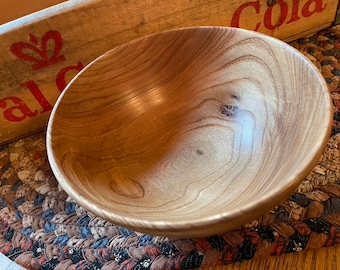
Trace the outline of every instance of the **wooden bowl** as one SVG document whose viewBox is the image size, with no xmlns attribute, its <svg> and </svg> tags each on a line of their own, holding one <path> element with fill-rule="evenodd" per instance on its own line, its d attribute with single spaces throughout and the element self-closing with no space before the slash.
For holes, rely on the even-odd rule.
<svg viewBox="0 0 340 270">
<path fill-rule="evenodd" d="M 50 163 L 57 179 L 66 192 L 87 210 L 117 225 L 140 232 L 156 235 L 174 237 L 196 237 L 222 233 L 242 225 L 263 214 L 289 196 L 316 164 L 329 138 L 332 121 L 332 108 L 330 96 L 323 78 L 315 67 L 301 54 L 283 42 L 261 34 L 245 30 L 221 27 L 194 27 L 174 30 L 148 36 L 115 48 L 100 57 L 86 67 L 70 84 L 57 101 L 49 121 L 47 135 L 47 150 Z"/>
</svg>

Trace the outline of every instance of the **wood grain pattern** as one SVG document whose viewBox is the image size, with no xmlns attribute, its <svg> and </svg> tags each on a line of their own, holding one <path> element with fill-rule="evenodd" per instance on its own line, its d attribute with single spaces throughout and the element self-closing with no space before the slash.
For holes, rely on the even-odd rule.
<svg viewBox="0 0 340 270">
<path fill-rule="evenodd" d="M 310 171 L 317 161 L 327 141 L 332 121 L 331 101 L 324 80 L 312 64 L 296 51 L 284 43 L 263 35 L 231 28 L 198 27 L 182 29 L 149 36 L 119 47 L 105 54 L 85 69 L 62 95 L 53 111 L 48 128 L 47 147 L 52 169 L 63 187 L 77 202 L 96 214 L 119 225 L 146 233 L 176 237 L 200 236 L 224 232 L 242 225 L 267 211 L 290 193 Z"/>
<path fill-rule="evenodd" d="M 262 270 L 287 269 L 314 269 L 335 270 L 339 270 L 340 260 L 340 246 L 336 244 L 336 246 L 307 251 L 299 252 L 292 254 L 286 254 L 279 256 L 273 256 L 259 259 L 255 259 L 229 265 L 221 266 L 201 267 L 200 270 L 247 270 L 251 269 Z"/>
<path fill-rule="evenodd" d="M 147 34 L 157 33 L 166 30 L 182 27 L 208 25 L 213 26 L 231 26 L 254 30 L 288 41 L 314 33 L 329 26 L 333 23 L 336 11 L 337 1 L 331 0 L 293 0 L 273 1 L 271 5 L 261 0 L 238 0 L 234 1 L 216 0 L 212 1 L 200 0 L 146 0 L 142 1 L 132 0 L 69 0 L 58 5 L 23 17 L 11 22 L 0 25 L 0 89 L 0 144 L 18 138 L 45 128 L 53 105 L 63 88 L 78 71 L 97 57 L 116 46 Z M 32 68 L 35 62 L 27 61 L 27 57 L 23 58 L 12 52 L 12 44 L 25 43 L 24 52 L 40 63 L 40 68 Z M 48 56 L 56 55 L 64 60 L 53 62 Z M 56 35 L 52 36 L 46 35 L 52 31 L 62 37 L 56 40 Z M 24 1 L 30 5 L 33 1 Z M 60 48 L 59 52 L 55 52 L 55 48 Z M 28 50 L 33 46 L 34 50 Z"/>
</svg>

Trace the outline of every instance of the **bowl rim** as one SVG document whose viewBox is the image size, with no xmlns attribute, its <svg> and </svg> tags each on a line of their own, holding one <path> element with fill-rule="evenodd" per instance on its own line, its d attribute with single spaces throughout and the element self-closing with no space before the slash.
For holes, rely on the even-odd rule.
<svg viewBox="0 0 340 270">
<path fill-rule="evenodd" d="M 113 48 L 96 58 L 84 67 L 69 83 L 57 99 L 50 115 L 47 126 L 46 137 L 46 147 L 48 160 L 52 170 L 57 180 L 67 194 L 88 211 L 106 220 L 109 216 L 109 221 L 116 225 L 141 232 L 149 233 L 154 231 L 163 236 L 175 236 L 177 230 L 182 237 L 181 231 L 187 231 L 190 238 L 190 232 L 195 228 L 210 226 L 217 223 L 223 222 L 227 222 L 232 219 L 241 219 L 247 214 L 261 207 L 266 211 L 272 210 L 273 204 L 268 203 L 275 199 L 274 201 L 283 200 L 288 196 L 280 192 L 283 188 L 292 193 L 318 162 L 327 144 L 330 137 L 333 120 L 333 114 L 332 99 L 325 80 L 321 73 L 311 61 L 299 51 L 287 43 L 276 38 L 262 33 L 250 30 L 225 26 L 193 26 L 189 27 L 182 27 L 163 31 L 143 36 L 117 46 Z M 157 36 L 172 32 L 179 31 L 196 30 L 199 29 L 219 29 L 237 32 L 267 40 L 272 44 L 285 47 L 289 53 L 297 55 L 309 68 L 315 74 L 315 80 L 318 80 L 323 93 L 325 105 L 325 124 L 318 129 L 323 129 L 319 133 L 324 135 L 318 139 L 316 144 L 309 149 L 309 153 L 310 159 L 304 159 L 296 168 L 297 173 L 287 178 L 283 187 L 279 186 L 272 189 L 257 200 L 255 205 L 252 201 L 245 204 L 241 207 L 234 209 L 228 209 L 222 213 L 209 216 L 201 217 L 191 222 L 178 220 L 174 221 L 167 221 L 157 220 L 151 220 L 118 214 L 112 211 L 107 207 L 99 209 L 93 201 L 81 196 L 82 199 L 77 199 L 77 190 L 70 187 L 66 181 L 69 177 L 60 169 L 54 153 L 52 142 L 53 124 L 53 120 L 56 114 L 65 94 L 75 81 L 90 67 L 98 61 L 117 49 L 133 43 L 137 43 L 152 36 Z M 200 236 L 199 232 L 197 235 L 192 232 L 192 236 Z"/>
</svg>

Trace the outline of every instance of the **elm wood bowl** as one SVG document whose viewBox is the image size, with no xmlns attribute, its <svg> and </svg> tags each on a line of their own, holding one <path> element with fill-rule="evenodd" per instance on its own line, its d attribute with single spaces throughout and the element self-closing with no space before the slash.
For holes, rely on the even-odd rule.
<svg viewBox="0 0 340 270">
<path fill-rule="evenodd" d="M 154 235 L 173 237 L 198 237 L 222 233 L 243 225 L 268 211 L 292 193 L 317 162 L 329 138 L 332 121 L 332 103 L 324 80 L 318 71 L 305 57 L 285 43 L 261 34 L 245 30 L 221 27 L 195 27 L 173 30 L 147 36 L 115 48 L 95 60 L 79 73 L 59 98 L 50 117 L 47 133 L 47 151 L 52 170 L 63 189 L 75 200 L 87 210 L 117 225 L 137 231 Z"/>
</svg>

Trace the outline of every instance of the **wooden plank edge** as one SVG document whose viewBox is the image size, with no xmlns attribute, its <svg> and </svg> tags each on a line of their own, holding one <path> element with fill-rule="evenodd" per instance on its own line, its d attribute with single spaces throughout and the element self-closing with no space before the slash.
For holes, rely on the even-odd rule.
<svg viewBox="0 0 340 270">
<path fill-rule="evenodd" d="M 44 126 L 46 127 L 36 129 L 27 133 L 25 133 L 20 136 L 20 135 L 15 137 L 11 139 L 5 140 L 0 142 L 0 146 L 2 146 L 19 140 L 24 138 L 32 136 L 36 134 L 43 133 L 41 132 L 46 132 L 47 128 L 47 126 Z M 1 266 L 1 263 L 0 265 Z M 0 269 L 1 270 L 1 268 Z"/>
<path fill-rule="evenodd" d="M 14 31 L 18 31 L 20 28 L 37 23 L 42 20 L 46 20 L 46 18 L 52 18 L 66 12 L 74 11 L 80 8 L 90 5 L 94 4 L 100 0 L 70 0 L 35 12 L 14 20 L 0 25 L 0 35 Z"/>
<path fill-rule="evenodd" d="M 282 40 L 286 42 L 290 42 L 299 39 L 297 38 L 301 38 L 301 34 L 303 34 L 304 37 L 307 37 L 313 35 L 319 31 L 323 30 L 333 25 L 333 21 L 329 21 L 329 22 L 323 24 L 316 27 L 310 28 L 305 30 L 300 33 L 298 33 L 295 35 L 290 36 L 283 39 Z"/>
</svg>

